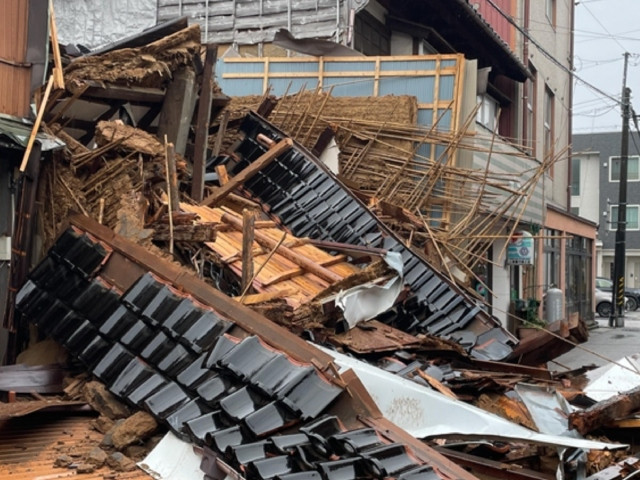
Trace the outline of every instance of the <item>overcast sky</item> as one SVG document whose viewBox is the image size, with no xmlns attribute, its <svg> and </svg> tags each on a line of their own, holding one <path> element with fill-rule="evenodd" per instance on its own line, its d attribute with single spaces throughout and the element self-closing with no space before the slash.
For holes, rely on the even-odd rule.
<svg viewBox="0 0 640 480">
<path fill-rule="evenodd" d="M 574 134 L 621 130 L 621 110 L 613 99 L 607 98 L 604 94 L 619 100 L 621 95 L 624 65 L 623 56 L 625 51 L 630 53 L 627 82 L 632 91 L 632 106 L 640 115 L 640 0 L 576 0 L 575 49 L 575 75 L 603 92 L 595 91 L 576 78 L 574 85 L 574 105 L 573 128 Z"/>
</svg>

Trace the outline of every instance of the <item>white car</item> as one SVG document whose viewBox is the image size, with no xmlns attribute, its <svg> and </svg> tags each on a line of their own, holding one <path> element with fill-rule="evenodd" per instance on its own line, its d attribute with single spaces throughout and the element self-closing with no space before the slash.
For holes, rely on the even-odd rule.
<svg viewBox="0 0 640 480">
<path fill-rule="evenodd" d="M 605 292 L 599 289 L 595 289 L 595 295 L 596 305 L 595 309 L 597 314 L 601 317 L 607 318 L 611 315 L 612 311 L 612 292 Z M 625 297 L 625 310 L 629 310 L 631 305 L 631 300 L 627 297 Z"/>
</svg>

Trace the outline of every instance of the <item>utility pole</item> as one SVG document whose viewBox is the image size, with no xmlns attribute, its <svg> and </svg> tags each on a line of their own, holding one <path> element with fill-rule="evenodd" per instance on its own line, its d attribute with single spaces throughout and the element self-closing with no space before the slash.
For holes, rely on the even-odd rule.
<svg viewBox="0 0 640 480">
<path fill-rule="evenodd" d="M 627 196 L 628 162 L 629 125 L 630 117 L 630 89 L 626 86 L 628 61 L 630 54 L 625 51 L 624 58 L 624 69 L 622 95 L 622 125 L 620 167 L 618 213 L 615 241 L 614 266 L 612 297 L 612 314 L 609 321 L 610 327 L 624 327 L 625 281 L 626 246 L 626 218 Z"/>
</svg>

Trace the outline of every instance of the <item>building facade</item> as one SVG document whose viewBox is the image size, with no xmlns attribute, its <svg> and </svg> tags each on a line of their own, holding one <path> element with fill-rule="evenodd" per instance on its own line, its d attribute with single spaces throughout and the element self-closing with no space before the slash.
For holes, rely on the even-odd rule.
<svg viewBox="0 0 640 480">
<path fill-rule="evenodd" d="M 621 133 L 617 132 L 600 133 L 573 135 L 572 177 L 571 181 L 572 195 L 572 210 L 581 216 L 598 223 L 598 235 L 596 275 L 608 278 L 613 277 L 613 266 L 618 213 L 620 174 Z M 625 282 L 628 287 L 636 288 L 640 287 L 640 190 L 634 187 L 640 180 L 640 151 L 631 137 L 628 146 L 628 168 L 626 244 Z"/>
</svg>

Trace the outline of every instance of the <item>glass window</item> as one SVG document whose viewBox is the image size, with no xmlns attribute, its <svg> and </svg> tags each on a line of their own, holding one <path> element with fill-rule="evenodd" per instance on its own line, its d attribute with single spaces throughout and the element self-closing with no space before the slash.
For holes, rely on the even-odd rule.
<svg viewBox="0 0 640 480">
<path fill-rule="evenodd" d="M 574 196 L 580 196 L 580 186 L 581 170 L 580 172 L 581 163 L 580 158 L 575 158 L 575 156 L 572 160 L 571 171 L 571 194 Z"/>
<path fill-rule="evenodd" d="M 554 96 L 550 89 L 545 87 L 544 110 L 543 112 L 544 120 L 543 128 L 544 132 L 544 137 L 543 139 L 544 143 L 543 148 L 544 158 L 548 159 L 553 157 L 553 140 L 554 134 L 553 129 L 554 127 L 553 122 L 553 118 Z"/>
<path fill-rule="evenodd" d="M 639 219 L 640 205 L 628 205 L 626 209 L 626 230 L 639 230 Z M 609 229 L 613 231 L 617 230 L 618 214 L 618 206 L 610 206 L 610 216 Z"/>
<path fill-rule="evenodd" d="M 496 118 L 499 107 L 498 102 L 492 97 L 487 94 L 477 96 L 477 102 L 480 106 L 477 114 L 476 121 L 492 131 L 495 130 L 497 118 Z"/>
<path fill-rule="evenodd" d="M 555 0 L 545 0 L 545 13 L 550 23 L 555 26 Z"/>
<path fill-rule="evenodd" d="M 640 156 L 629 156 L 627 162 L 627 175 L 628 181 L 640 181 Z M 610 182 L 620 182 L 621 165 L 621 161 L 620 157 L 610 157 L 609 165 L 610 165 Z"/>
<path fill-rule="evenodd" d="M 559 266 L 560 262 L 560 232 L 552 229 L 545 229 L 544 237 L 545 275 L 545 291 L 550 288 L 559 286 L 560 274 Z"/>
<path fill-rule="evenodd" d="M 530 66 L 530 71 L 533 78 L 526 81 L 524 85 L 525 95 L 525 107 L 524 130 L 523 134 L 524 138 L 524 146 L 530 149 L 531 156 L 535 156 L 535 116 L 536 94 L 536 72 L 534 68 Z"/>
</svg>

